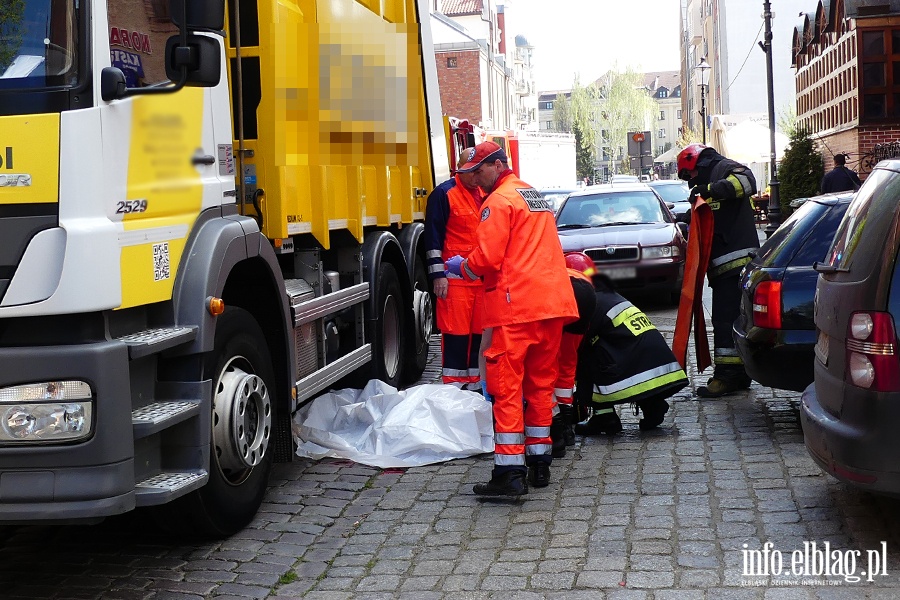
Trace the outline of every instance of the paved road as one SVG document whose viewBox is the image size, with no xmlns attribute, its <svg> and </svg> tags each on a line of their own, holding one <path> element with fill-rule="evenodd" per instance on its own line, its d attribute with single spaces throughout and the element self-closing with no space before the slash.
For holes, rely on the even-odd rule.
<svg viewBox="0 0 900 600">
<path fill-rule="evenodd" d="M 478 501 L 471 486 L 490 477 L 491 457 L 484 456 L 409 470 L 380 470 L 336 460 L 278 465 L 263 509 L 249 528 L 229 540 L 186 545 L 163 537 L 137 512 L 90 527 L 15 527 L 0 530 L 0 598 L 200 599 L 205 598 L 453 598 L 571 598 L 625 600 L 851 598 L 900 598 L 900 502 L 859 493 L 822 474 L 805 453 L 798 421 L 796 395 L 759 387 L 726 399 L 698 401 L 691 391 L 708 377 L 692 371 L 692 388 L 678 395 L 660 430 L 638 432 L 636 418 L 624 410 L 625 432 L 613 438 L 581 439 L 564 459 L 554 461 L 552 485 L 531 492 L 523 502 L 502 503 Z M 791 553 L 814 541 L 819 552 L 829 542 L 834 572 L 855 573 L 869 569 L 866 550 L 879 551 L 886 542 L 886 575 L 852 584 L 843 577 L 791 576 Z M 744 550 L 758 550 L 770 542 L 767 564 L 780 552 L 785 572 L 778 576 L 744 576 Z M 660 329 L 670 336 L 674 325 L 674 311 L 637 299 Z M 439 364 L 433 355 L 425 379 L 436 378 Z M 853 571 L 848 566 L 853 550 L 863 551 Z"/>
</svg>

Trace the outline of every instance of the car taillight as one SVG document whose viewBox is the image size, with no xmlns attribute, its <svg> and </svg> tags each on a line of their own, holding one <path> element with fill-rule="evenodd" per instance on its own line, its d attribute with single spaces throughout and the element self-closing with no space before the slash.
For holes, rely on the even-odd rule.
<svg viewBox="0 0 900 600">
<path fill-rule="evenodd" d="M 780 281 L 770 281 L 760 282 L 755 288 L 754 293 L 752 311 L 754 326 L 776 329 L 780 329 L 782 324 L 781 305 L 781 289 L 782 285 Z"/>
<path fill-rule="evenodd" d="M 896 332 L 891 314 L 884 312 L 856 312 L 851 315 L 848 327 L 846 346 L 847 356 L 847 376 L 852 384 L 875 391 L 892 391 L 900 389 L 900 360 L 897 355 L 897 345 Z"/>
</svg>

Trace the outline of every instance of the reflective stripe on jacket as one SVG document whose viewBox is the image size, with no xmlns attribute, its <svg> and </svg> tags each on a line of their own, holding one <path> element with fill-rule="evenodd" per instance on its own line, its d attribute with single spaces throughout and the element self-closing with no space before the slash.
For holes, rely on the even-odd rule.
<svg viewBox="0 0 900 600">
<path fill-rule="evenodd" d="M 708 203 L 714 214 L 714 228 L 710 262 L 707 272 L 708 278 L 713 279 L 740 269 L 751 260 L 749 253 L 759 248 L 759 242 L 751 196 L 757 192 L 755 177 L 750 169 L 743 165 L 726 157 L 711 166 L 709 178 L 709 189 L 712 195 Z"/>
<path fill-rule="evenodd" d="M 627 402 L 639 402 L 652 398 L 667 398 L 688 384 L 687 377 L 662 335 L 641 310 L 615 292 L 600 289 L 597 293 L 597 307 L 589 329 L 582 344 L 577 368 L 575 397 L 580 404 L 609 405 Z"/>
<path fill-rule="evenodd" d="M 425 232 L 424 236 L 428 276 L 430 280 L 445 277 L 445 261 L 455 255 L 468 256 L 476 245 L 476 231 L 480 221 L 480 208 L 481 202 L 480 189 L 476 192 L 469 190 L 463 185 L 458 176 L 454 177 L 435 188 L 429 196 L 426 206 Z M 481 283 L 451 278 L 451 283 L 455 285 L 476 285 Z"/>
</svg>

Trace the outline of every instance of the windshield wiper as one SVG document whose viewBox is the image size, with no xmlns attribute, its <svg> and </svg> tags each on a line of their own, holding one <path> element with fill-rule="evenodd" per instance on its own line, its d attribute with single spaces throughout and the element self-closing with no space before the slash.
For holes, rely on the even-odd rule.
<svg viewBox="0 0 900 600">
<path fill-rule="evenodd" d="M 611 226 L 626 225 L 643 224 L 647 224 L 645 223 L 630 221 L 617 221 L 613 222 L 609 222 L 599 223 L 594 226 Z"/>
<path fill-rule="evenodd" d="M 589 225 L 572 223 L 568 223 L 570 224 L 559 225 L 558 230 L 587 228 L 592 227 Z"/>
</svg>

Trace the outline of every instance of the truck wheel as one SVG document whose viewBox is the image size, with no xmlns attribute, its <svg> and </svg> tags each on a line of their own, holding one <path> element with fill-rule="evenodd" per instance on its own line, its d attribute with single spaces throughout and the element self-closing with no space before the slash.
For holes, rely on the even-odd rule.
<svg viewBox="0 0 900 600">
<path fill-rule="evenodd" d="M 213 351 L 204 357 L 203 376 L 213 380 L 209 482 L 205 486 L 163 507 L 168 528 L 174 532 L 220 538 L 234 534 L 247 525 L 257 512 L 265 493 L 274 450 L 272 434 L 275 408 L 275 377 L 265 338 L 256 320 L 244 309 L 228 306 L 217 322 Z"/>
<path fill-rule="evenodd" d="M 414 347 L 405 368 L 404 379 L 410 383 L 418 380 L 426 368 L 429 350 L 429 342 L 434 330 L 434 306 L 431 295 L 424 263 L 420 257 L 416 255 L 414 268 L 413 313 Z"/>
<path fill-rule="evenodd" d="M 404 335 L 405 331 L 405 316 L 409 309 L 404 307 L 403 295 L 396 269 L 390 263 L 382 263 L 376 276 L 375 295 L 376 300 L 374 320 L 369 322 L 373 330 L 369 338 L 373 344 L 373 363 L 372 376 L 398 389 L 401 384 L 406 342 Z"/>
</svg>

